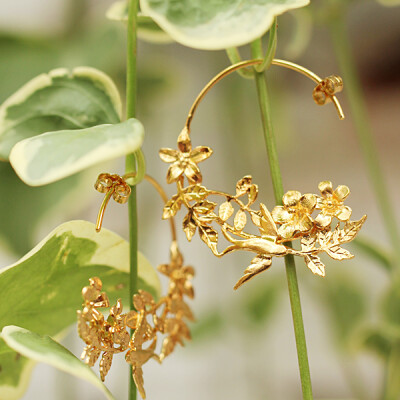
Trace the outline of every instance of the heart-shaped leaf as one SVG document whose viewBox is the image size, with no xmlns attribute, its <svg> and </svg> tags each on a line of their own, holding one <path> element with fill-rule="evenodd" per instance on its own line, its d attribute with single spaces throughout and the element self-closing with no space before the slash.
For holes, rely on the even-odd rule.
<svg viewBox="0 0 400 400">
<path fill-rule="evenodd" d="M 5 341 L 7 345 L 18 353 L 32 360 L 45 363 L 79 378 L 87 381 L 102 391 L 107 399 L 111 400 L 115 400 L 111 393 L 91 369 L 67 349 L 48 336 L 42 336 L 28 330 L 12 325 L 3 328 L 1 336 Z"/>
<path fill-rule="evenodd" d="M 103 281 L 103 290 L 106 291 L 112 304 L 120 297 L 127 308 L 130 304 L 128 284 L 129 258 L 129 246 L 127 242 L 114 233 L 103 228 L 100 233 L 96 233 L 94 224 L 84 221 L 70 221 L 59 226 L 31 251 L 16 263 L 0 271 L 0 329 L 7 325 L 17 325 L 40 334 L 57 335 L 76 321 L 76 310 L 80 309 L 82 304 L 81 289 L 87 285 L 90 277 L 97 276 Z M 0 339 L 0 393 L 8 393 L 7 399 L 19 398 L 25 390 L 28 383 L 32 365 L 28 360 L 12 351 Z M 149 292 L 158 298 L 160 287 L 157 273 L 139 252 L 139 274 L 138 287 Z"/>
<path fill-rule="evenodd" d="M 175 40 L 180 43 L 190 47 L 208 50 L 215 50 L 244 45 L 263 35 L 270 27 L 275 17 L 289 10 L 309 5 L 309 0 L 216 0 L 203 1 L 181 0 L 168 1 L 164 0 L 140 0 L 142 13 L 149 16 Z"/>
<path fill-rule="evenodd" d="M 56 69 L 47 74 L 43 74 L 35 78 L 26 84 L 7 100 L 3 104 L 0 108 L 0 158 L 8 160 L 10 151 L 15 144 L 21 140 L 47 132 L 70 129 L 83 129 L 102 124 L 114 124 L 120 122 L 121 116 L 121 102 L 119 94 L 112 80 L 105 74 L 95 69 L 86 67 L 79 67 L 70 72 L 65 69 Z"/>
<path fill-rule="evenodd" d="M 138 151 L 143 141 L 144 133 L 143 125 L 136 119 L 131 119 L 114 125 L 101 125 L 79 130 L 64 130 L 46 133 L 20 141 L 14 146 L 10 154 L 10 162 L 21 179 L 28 185 L 37 186 L 48 184 L 57 181 L 98 163 Z"/>
</svg>

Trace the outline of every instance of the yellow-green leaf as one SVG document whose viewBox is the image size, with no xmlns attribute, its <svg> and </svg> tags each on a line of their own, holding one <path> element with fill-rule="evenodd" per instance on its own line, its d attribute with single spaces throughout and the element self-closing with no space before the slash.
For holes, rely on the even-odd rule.
<svg viewBox="0 0 400 400">
<path fill-rule="evenodd" d="M 130 302 L 128 285 L 129 265 L 129 246 L 126 241 L 114 233 L 103 228 L 100 233 L 96 233 L 94 224 L 84 221 L 70 221 L 59 226 L 44 239 L 31 251 L 18 261 L 0 272 L 0 329 L 7 325 L 17 325 L 40 334 L 57 335 L 76 321 L 76 310 L 80 309 L 82 304 L 81 289 L 86 286 L 90 277 L 97 276 L 103 281 L 103 288 L 107 293 L 112 303 L 118 298 L 122 298 L 124 305 L 128 306 Z M 0 394 L 8 392 L 9 400 L 19 398 L 26 389 L 32 365 L 23 357 L 18 357 L 0 339 L 0 364 L 2 368 L 0 376 Z M 150 292 L 158 298 L 160 290 L 158 275 L 145 258 L 139 252 L 139 272 L 138 287 Z"/>
<path fill-rule="evenodd" d="M 87 381 L 102 391 L 105 397 L 110 400 L 115 400 L 111 393 L 92 370 L 67 349 L 46 335 L 42 336 L 28 330 L 12 325 L 3 328 L 1 336 L 5 341 L 7 345 L 19 354 L 24 356 L 32 360 L 45 363 L 79 378 Z"/>
</svg>

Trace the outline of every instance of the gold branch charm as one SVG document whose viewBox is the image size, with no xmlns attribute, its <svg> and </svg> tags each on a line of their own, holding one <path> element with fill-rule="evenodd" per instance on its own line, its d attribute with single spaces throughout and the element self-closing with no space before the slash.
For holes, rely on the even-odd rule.
<svg viewBox="0 0 400 400">
<path fill-rule="evenodd" d="M 173 352 L 177 344 L 184 345 L 184 340 L 190 340 L 190 331 L 186 321 L 195 319 L 184 297 L 194 298 L 194 291 L 190 281 L 194 275 L 193 267 L 183 265 L 183 258 L 174 239 L 171 246 L 170 263 L 158 266 L 158 270 L 169 278 L 169 287 L 167 295 L 157 302 L 149 292 L 141 290 L 133 296 L 134 310 L 123 314 L 123 308 L 121 299 L 117 300 L 116 305 L 110 308 L 110 303 L 108 297 L 102 290 L 102 281 L 96 277 L 89 279 L 90 285 L 82 289 L 83 302 L 82 311 L 77 311 L 78 319 L 78 334 L 86 344 L 81 357 L 89 366 L 93 366 L 100 357 L 100 376 L 103 382 L 111 367 L 113 356 L 118 353 L 126 352 L 125 361 L 132 366 L 132 375 L 141 397 L 145 400 L 145 395 L 142 366 L 149 360 L 154 359 L 160 363 Z M 159 355 L 155 352 L 159 333 L 164 335 Z M 105 318 L 99 309 L 109 308 L 109 316 Z M 128 329 L 134 330 L 131 337 Z"/>
<path fill-rule="evenodd" d="M 183 229 L 189 242 L 196 232 L 216 256 L 221 257 L 229 253 L 239 250 L 255 253 L 250 265 L 236 284 L 235 289 L 271 266 L 273 257 L 281 257 L 289 254 L 302 257 L 310 270 L 316 275 L 325 276 L 325 267 L 319 256 L 322 252 L 336 260 L 350 259 L 354 255 L 340 246 L 354 239 L 366 219 L 365 214 L 360 220 L 350 221 L 351 209 L 343 204 L 350 192 L 347 186 L 338 186 L 334 191 L 331 182 L 325 181 L 319 184 L 320 195 L 314 194 L 302 194 L 296 190 L 288 191 L 282 198 L 282 205 L 276 206 L 271 213 L 263 203 L 252 209 L 258 194 L 258 186 L 252 182 L 252 176 L 246 176 L 237 182 L 235 195 L 208 189 L 201 184 L 202 178 L 198 163 L 208 158 L 213 153 L 209 147 L 202 146 L 192 149 L 190 134 L 190 127 L 195 112 L 201 101 L 212 87 L 223 78 L 238 69 L 260 64 L 263 60 L 248 60 L 228 67 L 212 79 L 199 94 L 190 109 L 184 128 L 178 138 L 178 150 L 164 148 L 160 150 L 160 158 L 165 162 L 173 164 L 168 168 L 167 183 L 177 182 L 177 192 L 164 206 L 163 219 L 173 218 L 182 207 L 187 209 L 187 213 L 183 220 Z M 344 118 L 342 109 L 335 95 L 343 89 L 342 79 L 335 74 L 323 80 L 317 75 L 303 67 L 287 61 L 274 59 L 271 64 L 295 70 L 318 83 L 313 92 L 314 101 L 321 106 L 329 100 L 333 102 L 340 118 Z M 217 250 L 221 234 L 230 243 L 223 251 Z M 300 250 L 296 250 L 286 244 L 296 240 L 300 242 Z M 221 199 L 219 203 L 213 201 L 209 198 Z M 185 177 L 189 185 L 185 187 Z M 252 229 L 246 229 L 250 224 Z"/>
<path fill-rule="evenodd" d="M 280 257 L 290 254 L 303 257 L 309 269 L 316 275 L 325 276 L 325 267 L 320 258 L 320 253 L 325 253 L 335 260 L 341 260 L 354 258 L 350 252 L 341 247 L 342 244 L 352 241 L 366 220 L 365 214 L 360 220 L 350 221 L 351 209 L 342 203 L 350 192 L 348 187 L 343 185 L 334 190 L 330 181 L 324 181 L 319 184 L 321 196 L 314 194 L 302 194 L 297 191 L 288 191 L 283 197 L 281 206 L 276 206 L 271 213 L 262 202 L 257 210 L 251 207 L 257 198 L 258 188 L 252 181 L 251 176 L 245 176 L 236 184 L 236 195 L 231 195 L 220 191 L 210 190 L 199 184 L 182 187 L 182 179 L 178 183 L 178 193 L 171 198 L 164 207 L 163 218 L 173 217 L 184 206 L 188 211 L 183 220 L 183 229 L 189 242 L 197 231 L 202 239 L 216 256 L 220 257 L 238 250 L 253 252 L 255 256 L 234 288 L 236 289 L 253 277 L 271 266 L 273 257 Z M 217 226 L 224 237 L 231 244 L 222 251 L 218 251 L 219 234 L 216 228 Z M 284 244 L 296 240 L 300 240 L 301 250 L 296 250 Z M 244 230 L 250 223 L 260 233 L 256 234 Z M 208 199 L 213 196 L 223 198 L 219 204 Z"/>
</svg>

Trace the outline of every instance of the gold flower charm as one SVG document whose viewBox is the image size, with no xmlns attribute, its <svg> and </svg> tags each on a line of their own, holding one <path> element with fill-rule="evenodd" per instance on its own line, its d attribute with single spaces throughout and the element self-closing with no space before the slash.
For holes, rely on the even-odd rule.
<svg viewBox="0 0 400 400">
<path fill-rule="evenodd" d="M 184 174 L 187 178 L 190 184 L 200 183 L 202 180 L 202 176 L 199 167 L 196 165 L 200 162 L 205 160 L 211 156 L 212 152 L 211 148 L 206 146 L 199 146 L 193 149 L 192 148 L 191 143 L 187 129 L 184 129 L 178 137 L 178 150 L 167 148 L 160 149 L 159 154 L 163 162 L 172 163 L 167 172 L 167 181 L 169 184 L 179 179 Z"/>
<path fill-rule="evenodd" d="M 316 209 L 321 210 L 315 221 L 319 227 L 326 228 L 331 224 L 333 216 L 335 217 L 340 221 L 345 221 L 350 218 L 352 211 L 350 207 L 344 205 L 343 203 L 350 193 L 350 191 L 348 187 L 344 185 L 340 185 L 334 191 L 333 189 L 332 182 L 328 181 L 323 181 L 319 183 L 318 187 L 322 195 L 322 198 L 318 198 L 317 201 Z"/>
<path fill-rule="evenodd" d="M 273 220 L 282 226 L 278 229 L 278 234 L 283 240 L 288 240 L 298 235 L 304 235 L 314 227 L 311 215 L 314 210 L 317 203 L 317 197 L 312 194 L 301 195 L 301 193 L 297 191 L 289 191 L 282 197 L 283 206 L 277 206 L 273 209 L 272 214 Z"/>
<path fill-rule="evenodd" d="M 194 268 L 183 265 L 183 258 L 174 239 L 171 246 L 171 256 L 169 264 L 160 265 L 158 269 L 169 278 L 169 289 L 167 295 L 156 302 L 151 294 L 142 290 L 133 296 L 133 304 L 135 309 L 124 314 L 121 299 L 110 309 L 108 319 L 97 308 L 109 308 L 110 304 L 107 295 L 101 291 L 103 282 L 98 278 L 90 278 L 90 286 L 83 287 L 82 294 L 84 301 L 82 311 L 78 311 L 78 333 L 86 344 L 82 357 L 89 366 L 93 366 L 100 357 L 100 376 L 103 382 L 110 369 L 114 355 L 126 351 L 125 360 L 132 368 L 132 375 L 141 397 L 145 399 L 145 393 L 142 366 L 152 358 L 161 363 L 167 356 L 173 352 L 177 344 L 184 345 L 184 340 L 190 339 L 190 330 L 185 320 L 195 320 L 188 304 L 184 300 L 184 296 L 194 298 L 194 291 L 190 281 L 194 275 Z M 155 353 L 159 334 L 165 335 L 161 346 L 160 354 Z M 131 338 L 128 329 L 132 329 L 133 333 Z"/>
</svg>

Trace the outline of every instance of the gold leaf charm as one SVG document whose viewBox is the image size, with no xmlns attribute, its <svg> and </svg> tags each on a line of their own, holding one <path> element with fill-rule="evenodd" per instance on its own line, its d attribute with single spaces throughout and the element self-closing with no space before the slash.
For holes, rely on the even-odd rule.
<svg viewBox="0 0 400 400">
<path fill-rule="evenodd" d="M 238 282 L 237 282 L 234 287 L 235 291 L 237 289 L 246 282 L 258 274 L 262 272 L 270 267 L 272 263 L 272 259 L 273 258 L 260 255 L 254 258 L 250 266 L 246 268 L 244 272 L 244 276 L 240 278 Z"/>
<path fill-rule="evenodd" d="M 243 210 L 239 210 L 236 214 L 234 220 L 234 226 L 237 231 L 242 231 L 244 227 L 245 227 L 247 222 L 247 218 L 245 213 Z"/>
<path fill-rule="evenodd" d="M 324 277 L 325 275 L 325 265 L 323 264 L 318 256 L 309 254 L 311 255 L 305 255 L 305 260 L 308 268 L 315 274 Z"/>
<path fill-rule="evenodd" d="M 197 226 L 194 220 L 191 212 L 189 212 L 185 217 L 183 221 L 183 229 L 186 235 L 188 241 L 190 242 L 196 231 L 197 227 Z"/>
<path fill-rule="evenodd" d="M 225 222 L 226 221 L 233 215 L 234 211 L 234 209 L 230 202 L 226 201 L 227 202 L 222 203 L 219 208 L 219 218 L 223 221 Z"/>
<path fill-rule="evenodd" d="M 202 239 L 213 252 L 215 254 L 217 254 L 218 233 L 212 228 L 208 226 L 199 226 L 199 230 L 201 239 Z"/>
</svg>

